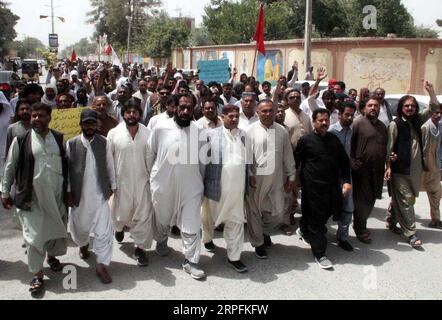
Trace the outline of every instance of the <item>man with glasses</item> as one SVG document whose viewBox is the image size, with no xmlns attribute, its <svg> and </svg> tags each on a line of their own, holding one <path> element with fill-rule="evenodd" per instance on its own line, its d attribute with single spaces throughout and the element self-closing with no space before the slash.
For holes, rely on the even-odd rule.
<svg viewBox="0 0 442 320">
<path fill-rule="evenodd" d="M 165 111 L 167 106 L 166 101 L 167 103 L 167 98 L 171 93 L 171 87 L 164 85 L 160 85 L 158 88 L 158 92 L 150 96 L 147 100 L 144 110 L 142 124 L 148 125 L 150 119 L 154 116 L 159 115 Z"/>
</svg>

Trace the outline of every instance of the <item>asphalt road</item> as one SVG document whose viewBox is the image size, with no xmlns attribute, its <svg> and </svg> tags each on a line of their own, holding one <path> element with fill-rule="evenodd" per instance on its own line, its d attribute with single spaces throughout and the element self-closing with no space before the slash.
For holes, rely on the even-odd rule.
<svg viewBox="0 0 442 320">
<path fill-rule="evenodd" d="M 276 231 L 272 238 L 274 245 L 268 250 L 269 260 L 258 260 L 249 242 L 245 243 L 242 260 L 250 268 L 247 274 L 239 274 L 227 265 L 225 244 L 220 233 L 216 234 L 215 244 L 219 247 L 214 255 L 202 249 L 201 264 L 208 274 L 207 280 L 195 281 L 180 268 L 183 258 L 180 239 L 171 238 L 169 244 L 173 250 L 169 257 L 158 257 L 151 248 L 148 252 L 149 266 L 145 268 L 137 267 L 132 257 L 133 245 L 128 235 L 123 245 L 114 243 L 113 261 L 109 269 L 114 281 L 109 285 L 102 285 L 96 277 L 94 255 L 86 262 L 78 258 L 78 250 L 71 241 L 67 255 L 60 259 L 67 264 L 70 271 L 74 265 L 77 275 L 76 290 L 66 288 L 62 283 L 75 284 L 67 277 L 73 274 L 56 274 L 47 268 L 44 299 L 56 299 L 75 300 L 79 299 L 190 300 L 235 300 L 256 299 L 261 300 L 340 299 L 442 299 L 442 283 L 439 278 L 442 267 L 441 251 L 442 231 L 426 228 L 429 221 L 429 207 L 426 195 L 422 193 L 416 204 L 418 234 L 424 242 L 423 250 L 412 249 L 401 236 L 395 235 L 385 228 L 384 217 L 389 201 L 386 194 L 377 204 L 368 224 L 372 232 L 373 243 L 369 245 L 358 242 L 351 230 L 351 240 L 356 250 L 349 254 L 335 245 L 336 224 L 330 223 L 328 255 L 335 265 L 332 271 L 321 270 L 314 261 L 310 249 L 301 242 L 296 235 L 286 236 Z M 21 247 L 22 237 L 11 215 L 0 208 L 0 299 L 32 299 L 27 289 L 31 276 L 27 270 L 25 250 Z"/>
</svg>

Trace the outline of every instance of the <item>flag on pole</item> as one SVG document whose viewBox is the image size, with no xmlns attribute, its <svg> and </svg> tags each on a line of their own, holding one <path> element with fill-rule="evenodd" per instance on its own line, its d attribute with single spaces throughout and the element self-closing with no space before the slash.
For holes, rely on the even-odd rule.
<svg viewBox="0 0 442 320">
<path fill-rule="evenodd" d="M 114 47 L 110 46 L 112 50 L 112 65 L 119 66 L 121 70 L 123 67 L 123 66 L 120 59 L 119 58 L 117 54 L 113 48 Z"/>
<path fill-rule="evenodd" d="M 112 54 L 112 50 L 113 50 L 111 45 L 106 45 L 105 48 L 105 54 L 109 56 Z"/>
<path fill-rule="evenodd" d="M 72 54 L 71 58 L 71 62 L 76 62 L 77 58 L 76 53 L 74 48 Z"/>
<path fill-rule="evenodd" d="M 261 2 L 260 8 L 259 17 L 257 22 L 256 31 L 253 38 L 256 42 L 257 49 L 261 54 L 265 55 L 264 33 L 265 16 L 264 13 L 264 2 Z"/>
</svg>

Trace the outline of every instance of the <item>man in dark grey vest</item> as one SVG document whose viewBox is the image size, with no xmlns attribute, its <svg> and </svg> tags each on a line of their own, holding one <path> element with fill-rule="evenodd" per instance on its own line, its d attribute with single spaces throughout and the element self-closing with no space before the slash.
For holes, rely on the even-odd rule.
<svg viewBox="0 0 442 320">
<path fill-rule="evenodd" d="M 68 201 L 72 209 L 69 221 L 69 225 L 72 237 L 75 243 L 80 246 L 80 258 L 86 260 L 89 256 L 89 235 L 94 233 L 94 250 L 97 257 L 96 272 L 101 281 L 105 284 L 113 282 L 106 269 L 111 261 L 112 253 L 113 233 L 110 208 L 108 201 L 112 193 L 111 184 L 107 169 L 106 150 L 107 141 L 105 137 L 97 134 L 97 113 L 93 110 L 87 109 L 82 111 L 80 124 L 82 129 L 82 134 L 68 141 L 66 146 L 69 172 Z"/>
<path fill-rule="evenodd" d="M 15 202 L 17 209 L 17 215 L 23 228 L 23 236 L 27 247 L 28 269 L 34 275 L 29 289 L 32 294 L 38 294 L 42 292 L 44 284 L 43 262 L 47 253 L 47 261 L 52 271 L 60 272 L 64 268 L 59 260 L 54 257 L 65 255 L 67 248 L 67 234 L 66 225 L 68 217 L 66 207 L 67 166 L 63 141 L 63 135 L 48 128 L 51 118 L 51 108 L 47 105 L 40 103 L 32 104 L 31 118 L 32 130 L 28 131 L 25 135 L 16 137 L 12 142 L 6 163 L 4 177 L 2 183 L 2 204 L 7 210 L 11 209 L 14 203 L 10 195 L 12 186 L 15 182 L 16 187 Z"/>
</svg>

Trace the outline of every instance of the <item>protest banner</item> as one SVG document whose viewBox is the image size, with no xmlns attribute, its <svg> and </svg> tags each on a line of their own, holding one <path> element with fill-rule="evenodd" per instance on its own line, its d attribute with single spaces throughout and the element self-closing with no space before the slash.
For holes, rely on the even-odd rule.
<svg viewBox="0 0 442 320">
<path fill-rule="evenodd" d="M 88 108 L 71 108 L 69 109 L 53 109 L 51 117 L 51 121 L 49 125 L 49 128 L 64 134 L 64 140 L 65 142 L 70 139 L 80 134 L 81 132 L 80 121 L 81 111 Z"/>
<path fill-rule="evenodd" d="M 206 84 L 213 81 L 220 83 L 224 83 L 228 82 L 230 78 L 229 61 L 228 59 L 222 59 L 224 60 L 198 61 L 199 79 L 203 80 Z"/>
</svg>

